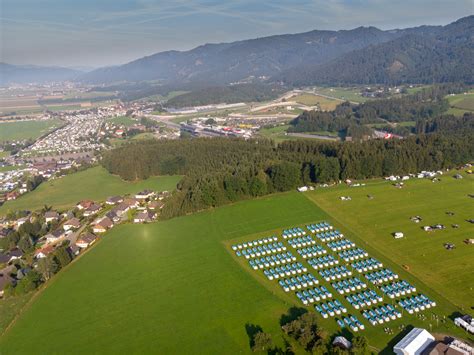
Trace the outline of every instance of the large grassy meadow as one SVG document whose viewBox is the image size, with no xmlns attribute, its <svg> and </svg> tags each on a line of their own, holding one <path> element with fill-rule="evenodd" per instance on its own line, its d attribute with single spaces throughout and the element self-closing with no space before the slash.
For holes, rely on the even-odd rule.
<svg viewBox="0 0 474 355">
<path fill-rule="evenodd" d="M 177 183 L 181 177 L 177 176 L 167 176 L 153 177 L 143 181 L 135 182 L 127 182 L 116 176 L 110 174 L 103 168 L 98 166 L 54 180 L 49 180 L 42 184 L 35 190 L 20 197 L 16 200 L 6 202 L 0 209 L 0 215 L 5 214 L 11 210 L 33 210 L 42 208 L 45 204 L 53 206 L 55 208 L 67 208 L 73 206 L 79 201 L 84 199 L 103 200 L 112 195 L 122 195 L 130 193 L 135 193 L 146 188 L 157 191 L 170 190 L 175 189 Z"/>
<path fill-rule="evenodd" d="M 11 122 L 6 122 L 0 123 L 0 142 L 19 140 L 31 139 L 35 139 L 49 132 L 55 128 L 59 127 L 63 123 L 59 120 L 52 119 L 52 120 L 25 121 Z"/>
<path fill-rule="evenodd" d="M 98 244 L 64 271 L 60 272 L 29 306 L 0 340 L 0 354 L 31 353 L 40 348 L 43 353 L 59 353 L 67 349 L 68 353 L 222 353 L 250 353 L 248 329 L 258 326 L 271 333 L 277 345 L 283 346 L 280 324 L 291 307 L 303 307 L 294 295 L 284 293 L 275 281 L 268 281 L 261 271 L 252 271 L 245 259 L 236 257 L 230 247 L 233 243 L 280 233 L 283 228 L 326 220 L 374 256 L 439 304 L 435 309 L 423 312 L 424 317 L 404 315 L 401 319 L 376 327 L 370 325 L 341 296 L 335 296 L 367 326 L 363 333 L 375 350 L 390 353 L 394 343 L 405 334 L 408 326 L 420 326 L 439 333 L 469 337 L 447 318 L 459 310 L 453 303 L 469 305 L 469 290 L 456 280 L 472 285 L 472 277 L 467 271 L 472 266 L 458 235 L 451 238 L 458 248 L 450 253 L 433 243 L 433 251 L 423 250 L 433 237 L 413 235 L 418 231 L 404 222 L 402 208 L 417 209 L 427 223 L 448 223 L 443 210 L 450 209 L 457 214 L 451 218 L 462 226 L 455 232 L 473 233 L 463 220 L 469 205 L 464 198 L 472 180 L 452 181 L 446 177 L 437 185 L 426 180 L 408 182 L 406 189 L 398 190 L 384 182 L 371 184 L 366 187 L 323 189 L 305 194 L 293 192 L 247 201 L 192 215 L 146 225 L 122 225 L 107 233 Z M 419 208 L 408 198 L 417 186 L 421 191 L 419 196 L 429 200 Z M 433 281 L 447 273 L 444 268 L 456 273 L 442 288 Z M 334 318 L 319 321 L 331 333 L 340 332 Z M 406 239 L 395 241 L 389 234 L 395 226 L 407 234 Z M 374 225 L 363 227 L 370 210 L 379 219 Z M 340 193 L 353 196 L 344 206 L 339 200 Z M 438 199 L 433 191 L 445 191 L 451 198 Z M 431 278 L 426 278 L 419 265 L 427 264 Z M 311 271 L 328 289 L 332 289 L 315 271 Z M 389 326 L 394 332 L 389 335 L 382 330 Z M 416 238 L 425 238 L 421 246 L 415 242 Z M 328 214 L 311 201 L 316 202 L 328 210 Z M 439 323 L 432 318 L 433 313 L 439 315 Z M 407 194 L 395 199 L 392 193 Z M 366 199 L 368 193 L 375 195 L 373 200 Z M 425 254 L 429 254 L 431 262 L 425 261 Z M 455 258 L 463 267 L 453 264 Z M 409 265 L 409 270 L 402 268 L 401 264 Z M 452 233 L 450 229 L 436 233 Z"/>
<path fill-rule="evenodd" d="M 43 354 L 62 353 L 138 353 L 188 354 L 203 353 L 237 353 L 250 351 L 246 325 L 257 325 L 276 335 L 280 334 L 279 321 L 291 305 L 264 287 L 233 259 L 224 241 L 259 231 L 272 230 L 281 226 L 290 226 L 323 218 L 324 213 L 301 194 L 290 193 L 240 203 L 210 211 L 167 221 L 144 225 L 122 225 L 107 233 L 96 246 L 58 275 L 20 317 L 16 323 L 0 340 L 0 354 L 20 354 L 35 353 L 40 349 Z"/>
<path fill-rule="evenodd" d="M 474 200 L 467 195 L 474 193 L 474 179 L 472 175 L 464 174 L 464 179 L 460 180 L 454 179 L 451 172 L 441 178 L 440 182 L 434 183 L 427 179 L 414 179 L 407 181 L 402 189 L 395 188 L 391 183 L 380 181 L 369 183 L 363 187 L 348 187 L 344 186 L 312 192 L 307 195 L 329 214 L 337 223 L 353 233 L 355 241 L 361 241 L 364 248 L 371 249 L 400 266 L 404 265 L 411 274 L 465 312 L 469 312 L 474 303 L 474 250 L 472 245 L 467 245 L 463 241 L 474 236 L 474 224 L 468 223 L 468 219 L 474 218 Z M 421 226 L 439 224 L 445 224 L 446 229 L 429 232 L 423 230 Z M 403 232 L 405 237 L 401 239 L 394 239 L 391 234 L 397 231 Z M 448 251 L 444 248 L 444 243 L 455 243 L 456 249 Z M 419 215 L 423 220 L 419 223 L 411 222 L 410 217 Z M 341 201 L 339 196 L 350 196 L 352 201 Z M 453 228 L 451 224 L 458 224 L 460 228 Z M 453 217 L 445 212 L 455 212 Z M 374 199 L 369 199 L 367 195 L 372 195 Z"/>
</svg>

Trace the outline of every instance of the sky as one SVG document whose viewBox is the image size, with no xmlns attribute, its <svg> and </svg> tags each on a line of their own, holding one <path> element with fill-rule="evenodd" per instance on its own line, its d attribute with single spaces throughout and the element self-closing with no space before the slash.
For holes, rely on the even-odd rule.
<svg viewBox="0 0 474 355">
<path fill-rule="evenodd" d="M 350 29 L 360 26 L 375 26 L 382 29 L 411 27 L 425 24 L 444 25 L 462 17 L 474 14 L 474 0 L 321 0 L 136 0 L 0 0 L 0 61 L 15 64 L 27 64 L 75 67 L 96 67 L 121 64 L 154 53 L 167 50 L 187 50 L 205 43 L 228 42 L 277 34 L 304 32 L 315 29 L 328 30 Z"/>
</svg>

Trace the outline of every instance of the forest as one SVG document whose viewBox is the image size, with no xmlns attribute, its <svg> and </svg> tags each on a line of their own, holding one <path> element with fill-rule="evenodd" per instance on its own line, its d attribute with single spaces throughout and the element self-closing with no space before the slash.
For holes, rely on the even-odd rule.
<svg viewBox="0 0 474 355">
<path fill-rule="evenodd" d="M 402 140 L 373 140 L 362 142 L 325 142 L 313 140 L 286 141 L 275 146 L 273 141 L 265 139 L 246 140 L 223 138 L 205 138 L 176 140 L 148 141 L 127 145 L 105 153 L 101 163 L 105 168 L 127 180 L 144 179 L 153 175 L 176 174 L 185 175 L 177 187 L 177 191 L 169 198 L 162 212 L 162 218 L 168 218 L 222 205 L 236 201 L 281 191 L 288 191 L 302 185 L 334 182 L 347 179 L 360 179 L 399 174 L 415 173 L 424 170 L 436 170 L 455 167 L 472 160 L 474 156 L 474 130 L 464 130 L 457 133 L 441 134 L 435 133 L 412 136 Z"/>
</svg>

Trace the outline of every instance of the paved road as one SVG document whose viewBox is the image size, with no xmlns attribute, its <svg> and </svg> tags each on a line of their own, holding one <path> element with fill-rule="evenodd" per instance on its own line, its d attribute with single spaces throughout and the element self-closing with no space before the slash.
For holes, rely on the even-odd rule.
<svg viewBox="0 0 474 355">
<path fill-rule="evenodd" d="M 320 135 L 316 134 L 298 133 L 287 133 L 288 136 L 298 137 L 302 138 L 306 138 L 317 139 L 335 141 L 339 141 L 340 139 L 339 137 L 335 137 Z"/>
</svg>

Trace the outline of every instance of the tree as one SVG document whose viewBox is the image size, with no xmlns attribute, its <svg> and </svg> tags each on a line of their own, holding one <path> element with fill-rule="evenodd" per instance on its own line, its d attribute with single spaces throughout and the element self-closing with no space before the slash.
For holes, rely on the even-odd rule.
<svg viewBox="0 0 474 355">
<path fill-rule="evenodd" d="M 44 280 L 48 280 L 59 270 L 59 266 L 58 265 L 54 259 L 50 257 L 45 257 L 47 258 L 42 258 L 38 261 L 37 268 L 38 272 L 42 275 Z"/>
<path fill-rule="evenodd" d="M 266 333 L 262 331 L 260 331 L 255 334 L 253 341 L 252 351 L 255 352 L 267 351 L 273 347 L 273 342 L 270 334 Z"/>
<path fill-rule="evenodd" d="M 66 246 L 62 246 L 58 248 L 57 248 L 54 253 L 54 258 L 58 265 L 62 268 L 69 264 L 72 260 L 72 258 L 69 252 L 68 251 Z"/>
<path fill-rule="evenodd" d="M 370 352 L 368 348 L 368 343 L 367 339 L 363 336 L 357 336 L 353 338 L 352 343 L 351 354 L 356 355 L 366 355 L 370 354 Z"/>
</svg>

